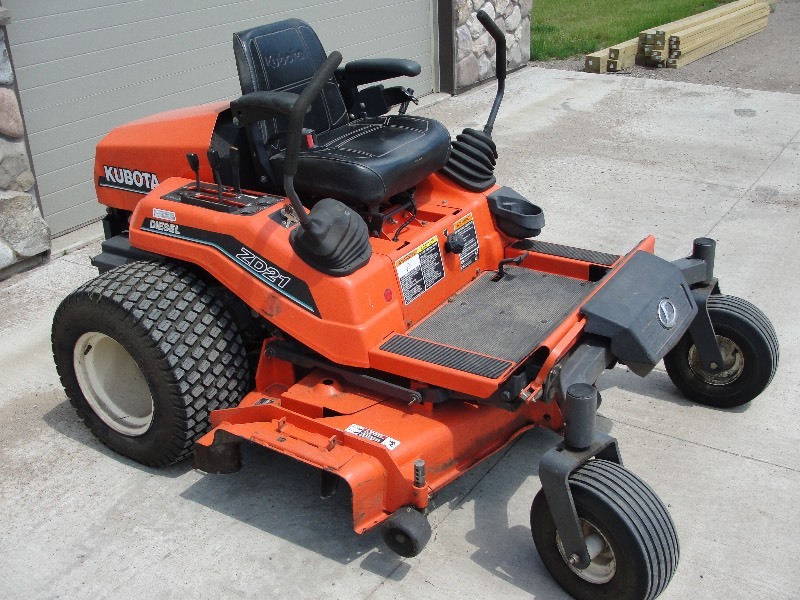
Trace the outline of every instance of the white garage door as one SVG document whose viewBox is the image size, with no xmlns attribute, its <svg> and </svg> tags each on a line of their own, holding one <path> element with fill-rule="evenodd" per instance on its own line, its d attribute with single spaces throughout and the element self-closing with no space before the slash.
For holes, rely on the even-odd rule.
<svg viewBox="0 0 800 600">
<path fill-rule="evenodd" d="M 232 97 L 240 93 L 231 43 L 233 32 L 290 17 L 305 19 L 314 27 L 328 52 L 338 48 L 347 60 L 371 56 L 410 58 L 422 64 L 422 74 L 409 83 L 420 94 L 429 93 L 434 87 L 433 54 L 433 24 L 431 0 L 183 0 L 175 3 L 162 0 L 35 0 L 1 0 L 12 13 L 8 33 L 45 218 L 55 236 L 98 218 L 104 213 L 95 198 L 92 179 L 94 145 L 113 127 L 155 112 Z"/>
</svg>

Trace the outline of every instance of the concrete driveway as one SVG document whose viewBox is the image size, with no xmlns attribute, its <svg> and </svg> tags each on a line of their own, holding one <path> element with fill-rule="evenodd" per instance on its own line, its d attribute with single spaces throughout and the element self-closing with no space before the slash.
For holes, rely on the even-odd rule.
<svg viewBox="0 0 800 600">
<path fill-rule="evenodd" d="M 661 366 L 644 380 L 619 367 L 603 377 L 600 427 L 619 439 L 626 465 L 651 485 L 670 508 L 681 538 L 681 566 L 662 599 L 797 598 L 800 573 L 793 561 L 798 554 L 800 474 L 800 328 L 797 323 L 800 288 L 800 103 L 795 95 L 527 68 L 512 75 L 494 135 L 502 155 L 497 178 L 543 205 L 548 221 L 541 239 L 612 252 L 624 252 L 650 232 L 658 237 L 657 252 L 670 260 L 688 253 L 693 238 L 706 235 L 718 240 L 717 271 L 724 292 L 744 297 L 761 307 L 773 321 L 781 342 L 781 364 L 769 391 L 747 407 L 726 412 L 692 404 L 676 393 Z M 346 493 L 327 501 L 319 500 L 317 472 L 282 457 L 254 449 L 245 450 L 243 470 L 232 476 L 203 476 L 184 463 L 161 471 L 142 467 L 108 452 L 78 421 L 57 380 L 49 348 L 49 327 L 56 305 L 72 289 L 95 274 L 87 261 L 98 249 L 97 243 L 0 284 L 0 465 L 0 598 L 281 598 L 338 599 L 565 598 L 539 561 L 531 540 L 527 511 L 538 487 L 538 458 L 557 441 L 552 433 L 535 430 L 440 493 L 431 516 L 435 536 L 418 558 L 401 560 L 383 547 L 377 534 L 354 535 Z M 493 95 L 491 85 L 423 109 L 455 130 L 483 123 Z"/>
</svg>

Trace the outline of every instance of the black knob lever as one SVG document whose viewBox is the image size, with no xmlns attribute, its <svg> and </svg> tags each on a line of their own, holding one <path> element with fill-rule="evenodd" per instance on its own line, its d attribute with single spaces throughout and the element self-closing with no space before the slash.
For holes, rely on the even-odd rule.
<svg viewBox="0 0 800 600">
<path fill-rule="evenodd" d="M 200 163 L 198 155 L 194 153 L 188 153 L 186 156 L 189 165 L 191 169 L 195 174 L 196 184 L 196 191 L 201 191 L 200 182 L 200 177 L 199 173 Z"/>
<path fill-rule="evenodd" d="M 456 254 L 461 254 L 466 246 L 466 242 L 461 234 L 457 232 L 453 232 L 447 236 L 447 239 L 445 243 L 445 251 Z"/>
<path fill-rule="evenodd" d="M 220 157 L 218 151 L 214 149 L 209 149 L 207 153 L 208 160 L 218 185 L 218 200 L 222 202 L 222 184 L 220 174 Z"/>
<path fill-rule="evenodd" d="M 229 161 L 233 182 L 235 192 L 237 196 L 241 194 L 240 170 L 240 157 L 239 150 L 236 146 L 232 146 L 229 151 Z"/>
</svg>

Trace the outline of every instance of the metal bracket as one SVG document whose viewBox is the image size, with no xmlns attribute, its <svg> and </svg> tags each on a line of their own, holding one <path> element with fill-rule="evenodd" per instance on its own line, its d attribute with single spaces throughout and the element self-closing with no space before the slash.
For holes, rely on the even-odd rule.
<svg viewBox="0 0 800 600">
<path fill-rule="evenodd" d="M 564 441 L 546 453 L 542 458 L 539 465 L 539 478 L 566 556 L 578 558 L 571 561 L 574 567 L 581 569 L 588 567 L 591 561 L 569 485 L 569 477 L 574 471 L 594 457 L 611 461 L 622 465 L 617 439 L 595 430 L 592 444 L 584 450 L 571 450 Z"/>
<path fill-rule="evenodd" d="M 698 307 L 698 312 L 688 330 L 697 351 L 703 367 L 713 372 L 723 368 L 724 360 L 720 350 L 707 308 L 707 299 L 714 293 L 719 293 L 718 281 L 713 275 L 715 259 L 716 242 L 709 238 L 696 238 L 694 242 L 691 256 L 673 262 L 682 272 L 691 289 L 694 300 Z"/>
<path fill-rule="evenodd" d="M 240 444 L 242 440 L 226 431 L 217 430 L 213 436 L 213 440 L 211 445 L 195 443 L 193 449 L 193 468 L 199 471 L 210 474 L 227 474 L 234 473 L 240 470 L 241 464 Z"/>
<path fill-rule="evenodd" d="M 339 482 L 341 478 L 337 473 L 327 469 L 320 470 L 321 475 L 320 490 L 320 497 L 324 499 L 332 497 L 337 491 Z"/>
<path fill-rule="evenodd" d="M 716 278 L 710 284 L 692 289 L 692 293 L 698 308 L 698 312 L 691 324 L 688 331 L 696 348 L 703 367 L 713 372 L 723 368 L 724 361 L 707 308 L 707 301 L 717 286 Z"/>
<path fill-rule="evenodd" d="M 609 341 L 605 338 L 594 335 L 586 335 L 567 360 L 563 362 L 557 377 L 554 382 L 558 399 L 562 400 L 566 398 L 568 388 L 575 383 L 587 383 L 593 385 L 606 368 L 613 363 L 614 358 L 609 348 Z"/>
<path fill-rule="evenodd" d="M 692 254 L 688 257 L 673 261 L 671 262 L 681 270 L 687 283 L 691 286 L 700 283 L 707 285 L 715 281 L 714 276 L 714 270 L 716 242 L 709 238 L 696 238 L 693 243 Z"/>
<path fill-rule="evenodd" d="M 299 223 L 299 219 L 297 213 L 292 206 L 286 206 L 280 210 L 281 221 L 280 223 L 284 228 L 289 229 Z"/>
<path fill-rule="evenodd" d="M 350 383 L 381 394 L 410 403 L 422 403 L 422 395 L 418 391 L 388 382 L 370 375 L 357 372 L 351 369 L 335 365 L 324 360 L 312 357 L 302 353 L 288 343 L 274 342 L 268 345 L 266 349 L 268 356 L 277 358 L 305 368 L 321 368 L 336 374 L 346 381 Z"/>
</svg>

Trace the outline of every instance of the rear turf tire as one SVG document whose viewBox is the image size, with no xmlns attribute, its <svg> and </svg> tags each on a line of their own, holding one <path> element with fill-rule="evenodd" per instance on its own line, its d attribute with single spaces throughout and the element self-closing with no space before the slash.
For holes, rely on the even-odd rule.
<svg viewBox="0 0 800 600">
<path fill-rule="evenodd" d="M 110 270 L 83 285 L 65 299 L 56 311 L 52 332 L 52 344 L 57 370 L 70 402 L 95 436 L 116 452 L 147 466 L 163 466 L 179 461 L 190 454 L 194 443 L 209 428 L 209 411 L 236 405 L 249 390 L 251 377 L 242 339 L 229 312 L 214 289 L 196 273 L 177 263 L 135 262 Z"/>
<path fill-rule="evenodd" d="M 678 389 L 690 399 L 701 404 L 722 408 L 732 408 L 750 402 L 765 390 L 772 380 L 779 361 L 779 348 L 777 336 L 771 323 L 761 310 L 741 298 L 723 295 L 711 295 L 706 306 L 726 362 L 720 372 L 715 373 L 702 367 L 690 335 L 686 333 L 676 346 L 663 358 L 667 374 Z"/>
<path fill-rule="evenodd" d="M 585 536 L 592 535 L 601 548 L 587 569 L 580 571 L 569 564 L 561 546 L 546 497 L 541 489 L 535 497 L 531 509 L 531 526 L 534 542 L 544 565 L 563 589 L 579 600 L 611 599 L 618 600 L 648 600 L 656 598 L 667 586 L 677 567 L 679 556 L 677 533 L 666 507 L 651 489 L 639 478 L 619 465 L 605 460 L 592 460 L 582 466 L 569 477 L 570 487 Z"/>
</svg>

